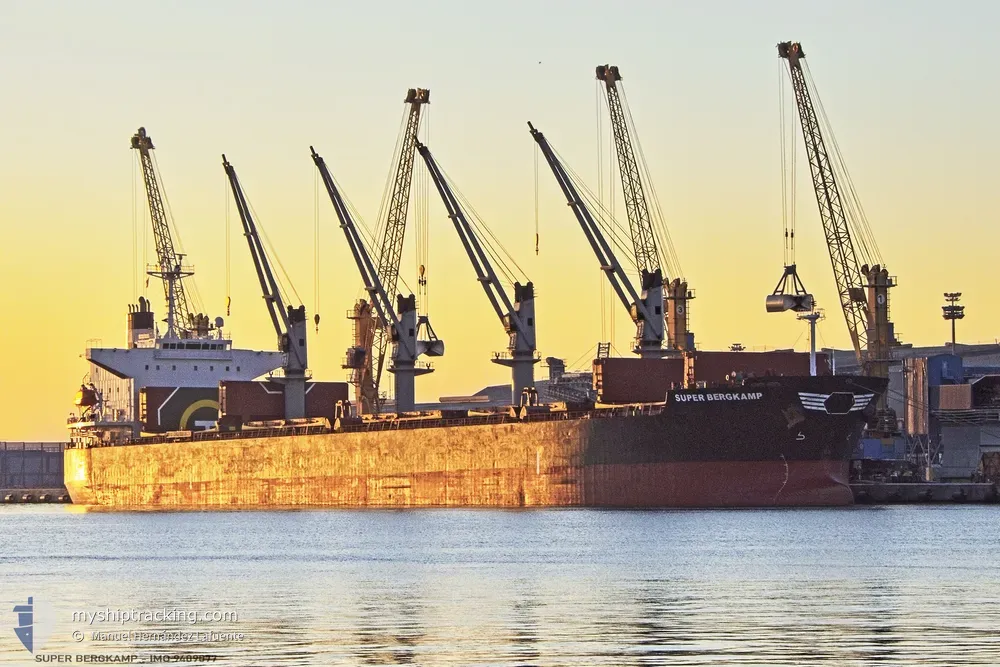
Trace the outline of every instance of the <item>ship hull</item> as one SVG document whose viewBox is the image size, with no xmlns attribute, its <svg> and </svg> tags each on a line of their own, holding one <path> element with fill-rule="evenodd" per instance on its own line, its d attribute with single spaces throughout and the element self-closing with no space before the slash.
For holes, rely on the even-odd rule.
<svg viewBox="0 0 1000 667">
<path fill-rule="evenodd" d="M 817 396 L 874 396 L 864 392 L 878 381 L 850 387 L 840 378 L 800 378 L 740 389 L 670 392 L 663 407 L 630 408 L 501 423 L 444 425 L 417 429 L 345 432 L 67 449 L 65 464 L 66 484 L 75 504 L 127 509 L 204 509 L 223 508 L 484 506 L 493 507 L 713 507 L 840 506 L 853 502 L 847 482 L 850 453 L 862 430 L 869 405 L 830 412 L 817 407 Z"/>
</svg>

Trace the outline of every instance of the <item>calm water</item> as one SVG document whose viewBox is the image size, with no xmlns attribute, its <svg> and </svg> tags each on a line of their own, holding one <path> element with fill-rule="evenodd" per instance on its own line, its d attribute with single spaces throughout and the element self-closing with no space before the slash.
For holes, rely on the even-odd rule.
<svg viewBox="0 0 1000 667">
<path fill-rule="evenodd" d="M 216 655 L 218 664 L 251 665 L 814 665 L 1000 665 L 1000 510 L 989 507 L 887 508 L 799 511 L 352 511 L 129 514 L 83 513 L 71 507 L 0 507 L 0 665 L 33 664 L 56 655 Z M 110 609 L 145 614 L 172 609 L 212 616 L 189 624 L 183 618 L 85 623 L 72 613 Z M 13 606 L 30 596 L 36 601 L 36 656 L 29 655 L 15 637 Z M 189 634 L 103 641 L 91 633 L 165 630 Z M 223 611 L 238 617 L 217 620 Z"/>
</svg>

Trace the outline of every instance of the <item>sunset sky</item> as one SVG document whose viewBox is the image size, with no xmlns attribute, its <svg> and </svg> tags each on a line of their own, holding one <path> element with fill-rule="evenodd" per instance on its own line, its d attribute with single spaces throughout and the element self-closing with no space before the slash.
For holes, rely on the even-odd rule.
<svg viewBox="0 0 1000 667">
<path fill-rule="evenodd" d="M 0 440 L 62 440 L 74 392 L 88 368 L 80 355 L 90 339 L 121 346 L 128 304 L 145 292 L 163 314 L 161 285 L 134 281 L 135 268 L 153 260 L 142 189 L 128 139 L 142 124 L 152 139 L 183 248 L 197 271 L 195 283 L 210 316 L 226 315 L 226 244 L 231 252 L 229 329 L 238 347 L 273 349 L 275 342 L 233 206 L 226 236 L 226 188 L 220 154 L 226 152 L 310 315 L 318 302 L 323 324 L 311 340 L 311 366 L 317 379 L 344 380 L 340 364 L 352 332 L 344 315 L 361 293 L 358 275 L 325 193 L 319 193 L 308 147 L 314 144 L 369 225 L 374 226 L 408 87 L 430 88 L 426 139 L 435 156 L 536 285 L 539 352 L 573 362 L 602 339 L 602 294 L 614 319 L 614 346 L 626 355 L 634 329 L 618 302 L 611 303 L 596 261 L 543 161 L 539 172 L 540 252 L 535 255 L 534 145 L 525 122 L 531 120 L 593 189 L 598 177 L 596 64 L 619 64 L 647 160 L 685 276 L 698 295 L 690 310 L 699 348 L 809 346 L 805 325 L 789 314 L 766 314 L 763 303 L 782 271 L 778 40 L 800 41 L 883 256 L 900 285 L 892 294 L 892 313 L 900 339 L 919 345 L 941 344 L 951 335 L 940 309 L 944 291 L 962 291 L 968 317 L 958 325 L 962 342 L 993 341 L 1000 333 L 994 288 L 1000 202 L 1000 95 L 995 35 L 1000 5 L 989 2 L 467 2 L 179 2 L 161 5 L 107 0 L 87 3 L 6 1 L 0 7 L 0 297 L 2 366 Z M 510 377 L 488 359 L 507 342 L 434 191 L 429 190 L 429 313 L 448 350 L 433 375 L 417 380 L 417 400 L 469 393 Z M 800 274 L 829 316 L 820 326 L 820 345 L 850 345 L 800 148 L 797 206 Z M 415 286 L 415 235 L 410 228 L 401 276 Z M 319 294 L 314 288 L 314 219 L 319 212 Z"/>
</svg>

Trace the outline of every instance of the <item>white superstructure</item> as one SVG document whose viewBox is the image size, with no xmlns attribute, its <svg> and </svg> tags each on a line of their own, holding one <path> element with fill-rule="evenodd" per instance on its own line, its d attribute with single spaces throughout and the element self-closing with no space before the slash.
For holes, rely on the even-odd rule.
<svg viewBox="0 0 1000 667">
<path fill-rule="evenodd" d="M 141 297 L 138 305 L 129 307 L 126 348 L 88 347 L 83 354 L 90 366 L 88 377 L 77 396 L 76 404 L 81 412 L 70 417 L 68 424 L 73 440 L 83 439 L 116 442 L 138 434 L 141 428 L 140 393 L 143 388 L 217 388 L 221 380 L 253 380 L 272 373 L 286 362 L 283 352 L 235 349 L 221 328 L 221 319 L 217 319 L 216 326 L 206 327 L 189 338 L 161 337 L 156 332 L 153 315 L 146 300 Z"/>
</svg>

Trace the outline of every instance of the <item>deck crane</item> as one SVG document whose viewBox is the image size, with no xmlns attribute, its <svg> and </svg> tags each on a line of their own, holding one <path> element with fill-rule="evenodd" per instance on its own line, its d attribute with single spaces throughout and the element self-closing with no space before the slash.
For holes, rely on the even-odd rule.
<svg viewBox="0 0 1000 667">
<path fill-rule="evenodd" d="M 814 189 L 841 304 L 857 358 L 865 375 L 888 378 L 892 346 L 898 344 L 889 315 L 889 289 L 895 286 L 895 281 L 881 262 L 879 253 L 840 155 L 835 138 L 832 143 L 835 152 L 832 156 L 827 150 L 816 109 L 806 79 L 805 54 L 800 43 L 788 41 L 777 44 L 779 58 L 786 60 L 793 88 Z M 882 396 L 879 408 L 881 429 L 887 431 L 895 429 L 895 417 Z M 845 182 L 847 198 L 842 196 L 838 176 Z M 852 230 L 858 237 L 856 245 Z M 820 108 L 823 122 L 827 122 Z"/>
<path fill-rule="evenodd" d="M 527 390 L 534 388 L 534 366 L 539 360 L 536 355 L 535 316 L 533 285 L 530 281 L 523 285 L 515 281 L 513 288 L 514 298 L 513 303 L 496 274 L 488 255 L 448 182 L 427 147 L 418 141 L 417 148 L 439 193 L 476 273 L 478 279 L 509 337 L 508 351 L 509 359 L 497 354 L 492 362 L 512 368 L 512 404 L 518 405 Z"/>
<path fill-rule="evenodd" d="M 167 326 L 166 338 L 184 338 L 207 335 L 209 325 L 207 316 L 193 313 L 189 305 L 183 279 L 193 275 L 192 267 L 182 265 L 184 256 L 175 250 L 162 193 L 151 153 L 155 146 L 143 126 L 131 137 L 131 148 L 138 151 L 150 213 L 158 264 L 149 267 L 147 274 L 162 279 L 167 312 L 166 322 Z"/>
<path fill-rule="evenodd" d="M 815 193 L 841 303 L 857 358 L 867 374 L 879 377 L 888 377 L 888 365 L 891 358 L 890 346 L 895 343 L 893 326 L 889 318 L 888 290 L 896 283 L 879 261 L 879 253 L 872 240 L 865 239 L 856 247 L 851 228 L 864 229 L 865 220 L 856 202 L 842 197 L 833 162 L 827 149 L 805 75 L 804 64 L 805 53 L 798 42 L 782 42 L 777 45 L 779 57 L 786 60 L 793 87 Z"/>
<path fill-rule="evenodd" d="M 251 211 L 234 168 L 222 154 L 223 164 L 240 217 L 263 294 L 263 298 L 278 339 L 278 347 L 285 355 L 283 369 L 285 419 L 299 419 L 306 417 L 305 400 L 306 390 L 305 386 L 307 365 L 307 327 L 305 305 L 297 307 L 285 304 L 265 248 L 258 233 Z"/>
<path fill-rule="evenodd" d="M 429 102 L 429 89 L 416 88 L 408 90 L 403 103 L 408 104 L 403 132 L 400 138 L 398 159 L 388 202 L 388 211 L 378 255 L 376 270 L 388 295 L 396 293 L 410 196 L 416 142 L 422 107 Z M 356 321 L 356 348 L 360 353 L 351 355 L 345 367 L 352 369 L 352 381 L 355 386 L 356 399 L 364 412 L 378 412 L 382 404 L 379 390 L 390 334 L 384 320 L 375 326 L 365 322 L 364 311 L 370 312 L 371 304 L 358 302 L 353 317 Z"/>
<path fill-rule="evenodd" d="M 542 133 L 529 122 L 528 125 L 532 135 L 541 150 L 564 194 L 612 287 L 637 326 L 634 352 L 645 358 L 659 358 L 663 356 L 664 321 L 663 310 L 662 272 L 660 268 L 649 270 L 640 267 L 641 287 L 641 298 L 637 293 L 616 257 L 608 241 L 585 203 L 579 194 L 578 189 Z"/>
<path fill-rule="evenodd" d="M 381 322 L 389 324 L 389 335 L 393 343 L 392 365 L 389 369 L 395 376 L 394 388 L 397 413 L 412 411 L 415 406 L 414 377 L 432 372 L 430 365 L 417 367 L 416 362 L 420 355 L 439 356 L 444 353 L 444 342 L 436 337 L 425 316 L 417 317 L 415 296 L 411 294 L 405 297 L 397 293 L 395 309 L 383 282 L 356 226 L 346 203 L 342 197 L 322 157 L 310 146 L 313 160 L 321 176 L 363 280 L 365 288 Z M 421 340 L 417 334 L 424 329 L 428 332 L 428 340 Z"/>
<path fill-rule="evenodd" d="M 655 198 L 645 164 L 640 165 L 633 144 L 638 145 L 627 104 L 623 101 L 620 89 L 621 78 L 619 67 L 612 65 L 596 66 L 596 79 L 604 83 L 629 226 L 637 268 L 651 272 L 660 270 L 664 281 L 667 348 L 674 351 L 694 350 L 694 338 L 688 328 L 688 300 L 694 298 L 686 282 L 677 275 L 671 282 L 667 269 L 680 274 L 679 266 L 669 267 L 665 253 L 671 249 L 665 226 L 661 226 L 663 237 L 658 241 L 653 222 L 653 213 L 647 200 L 642 177 L 643 172 L 647 178 L 646 186 Z"/>
</svg>

